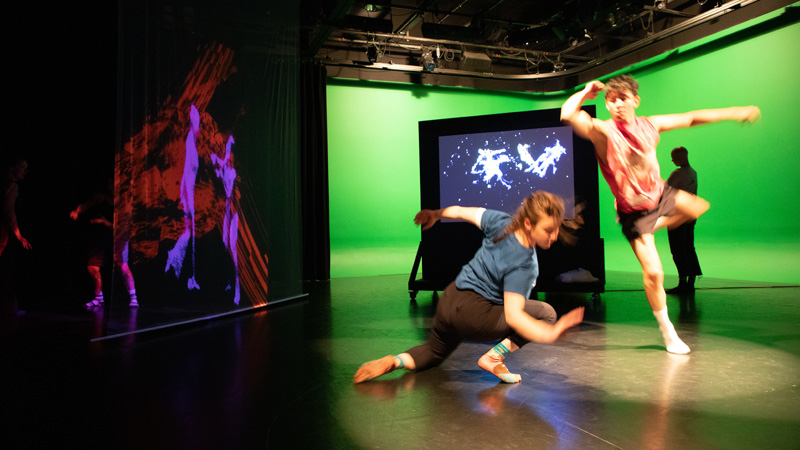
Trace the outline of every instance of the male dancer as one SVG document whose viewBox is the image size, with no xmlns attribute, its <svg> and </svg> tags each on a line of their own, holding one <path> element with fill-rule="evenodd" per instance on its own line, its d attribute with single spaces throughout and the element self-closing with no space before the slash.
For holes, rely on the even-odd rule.
<svg viewBox="0 0 800 450">
<path fill-rule="evenodd" d="M 667 314 L 666 296 L 663 286 L 663 270 L 655 245 L 653 233 L 661 227 L 674 228 L 689 220 L 695 220 L 709 208 L 708 202 L 692 194 L 667 186 L 661 178 L 655 152 L 660 132 L 726 120 L 732 120 L 752 122 L 760 116 L 760 110 L 755 106 L 702 110 L 677 114 L 637 117 L 634 112 L 639 105 L 638 83 L 627 74 L 610 79 L 607 85 L 595 80 L 573 95 L 562 106 L 561 119 L 572 126 L 577 135 L 592 141 L 601 170 L 616 200 L 616 208 L 622 229 L 642 267 L 646 297 L 658 322 L 668 352 L 679 354 L 689 353 L 690 349 L 678 336 Z M 604 121 L 593 118 L 580 108 L 584 102 L 595 98 L 605 88 L 605 105 L 612 119 Z"/>
</svg>

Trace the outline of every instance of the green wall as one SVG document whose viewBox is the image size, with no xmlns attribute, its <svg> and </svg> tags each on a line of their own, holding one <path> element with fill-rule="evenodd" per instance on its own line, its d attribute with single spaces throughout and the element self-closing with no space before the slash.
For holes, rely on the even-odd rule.
<svg viewBox="0 0 800 450">
<path fill-rule="evenodd" d="M 780 11 L 625 70 L 640 81 L 640 115 L 673 113 L 696 109 L 755 104 L 762 109 L 762 120 L 754 124 L 721 123 L 665 133 L 659 146 L 659 159 L 664 179 L 674 169 L 668 150 L 681 144 L 689 149 L 691 162 L 699 175 L 700 195 L 711 202 L 712 208 L 697 224 L 697 248 L 706 277 L 794 283 L 800 282 L 800 153 L 799 97 L 792 81 L 800 64 L 800 54 L 785 43 L 800 43 L 800 23 L 782 23 Z M 409 274 L 421 233 L 411 220 L 419 208 L 418 121 L 559 107 L 573 91 L 544 94 L 532 94 L 336 79 L 328 80 L 328 109 L 331 251 L 332 277 Z M 602 177 L 600 189 L 601 235 L 606 241 L 606 270 L 635 271 L 641 270 L 615 222 L 612 197 Z M 666 273 L 675 274 L 665 232 L 656 235 Z M 600 119 L 609 117 L 602 102 L 595 102 Z"/>
</svg>

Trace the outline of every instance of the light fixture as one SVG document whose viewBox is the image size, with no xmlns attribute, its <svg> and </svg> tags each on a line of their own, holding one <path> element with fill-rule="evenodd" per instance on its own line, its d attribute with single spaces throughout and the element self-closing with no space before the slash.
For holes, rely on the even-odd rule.
<svg viewBox="0 0 800 450">
<path fill-rule="evenodd" d="M 436 62 L 433 57 L 430 50 L 425 50 L 421 58 L 421 64 L 424 70 L 428 71 L 432 71 L 437 67 Z"/>
<path fill-rule="evenodd" d="M 555 71 L 560 71 L 564 69 L 565 65 L 563 61 L 561 61 L 561 57 L 559 53 L 558 59 L 553 63 L 554 72 Z"/>
<path fill-rule="evenodd" d="M 366 54 L 369 62 L 371 64 L 376 62 L 378 58 L 378 52 L 376 47 L 371 45 L 367 48 Z"/>
</svg>

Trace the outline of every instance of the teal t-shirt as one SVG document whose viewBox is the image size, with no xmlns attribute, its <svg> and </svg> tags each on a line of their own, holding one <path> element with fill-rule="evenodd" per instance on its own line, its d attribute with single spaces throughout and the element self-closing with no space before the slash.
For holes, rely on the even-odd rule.
<svg viewBox="0 0 800 450">
<path fill-rule="evenodd" d="M 470 262 L 463 267 L 456 279 L 456 287 L 463 289 L 472 289 L 486 298 L 497 303 L 503 303 L 503 292 L 512 292 L 520 294 L 528 298 L 539 274 L 537 256 L 534 248 L 524 247 L 516 238 L 514 234 L 510 234 L 497 243 L 493 242 L 494 238 L 500 235 L 511 221 L 511 216 L 507 213 L 486 209 L 483 214 L 481 220 L 481 228 L 484 234 L 482 245 Z"/>
</svg>

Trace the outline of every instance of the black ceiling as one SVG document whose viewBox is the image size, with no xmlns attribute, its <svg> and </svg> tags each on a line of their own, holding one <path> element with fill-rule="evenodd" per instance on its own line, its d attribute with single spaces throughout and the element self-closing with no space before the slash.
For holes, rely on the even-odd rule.
<svg viewBox="0 0 800 450">
<path fill-rule="evenodd" d="M 651 0 L 647 1 L 613 0 L 386 0 L 365 1 L 344 0 L 303 0 L 303 45 L 306 57 L 312 57 L 327 65 L 329 75 L 352 78 L 418 82 L 437 85 L 453 85 L 495 89 L 544 92 L 570 88 L 793 3 L 783 0 Z"/>
</svg>

